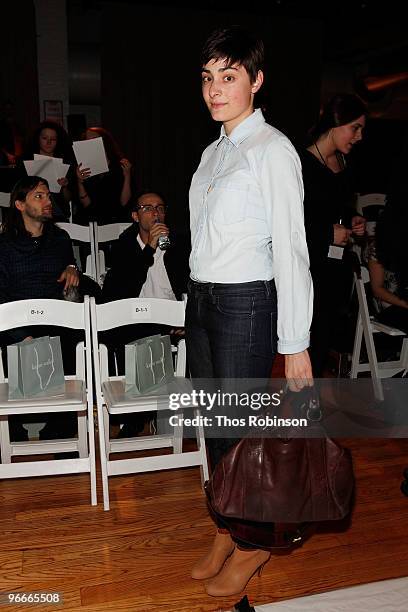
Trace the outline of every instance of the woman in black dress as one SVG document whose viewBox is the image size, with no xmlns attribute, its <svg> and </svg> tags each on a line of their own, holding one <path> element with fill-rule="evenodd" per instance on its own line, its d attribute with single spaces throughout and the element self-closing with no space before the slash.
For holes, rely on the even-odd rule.
<svg viewBox="0 0 408 612">
<path fill-rule="evenodd" d="M 353 188 L 350 174 L 346 162 L 346 156 L 361 139 L 366 120 L 367 109 L 359 97 L 349 94 L 334 96 L 324 107 L 317 124 L 311 133 L 312 142 L 308 148 L 299 152 L 301 159 L 305 194 L 304 201 L 305 227 L 310 259 L 310 268 L 314 286 L 314 311 L 311 332 L 310 352 L 314 377 L 322 377 L 326 364 L 334 327 L 346 304 L 351 271 L 343 260 L 343 252 L 351 236 L 363 236 L 365 231 L 365 219 L 355 212 L 353 206 Z"/>
</svg>

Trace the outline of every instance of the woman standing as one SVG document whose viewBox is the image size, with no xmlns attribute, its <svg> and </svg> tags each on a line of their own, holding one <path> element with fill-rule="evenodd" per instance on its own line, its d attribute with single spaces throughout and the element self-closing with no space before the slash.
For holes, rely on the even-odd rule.
<svg viewBox="0 0 408 612">
<path fill-rule="evenodd" d="M 204 152 L 190 187 L 190 217 L 192 245 L 190 260 L 191 275 L 186 315 L 186 335 L 189 365 L 193 379 L 269 379 L 276 351 L 285 355 L 285 371 L 292 389 L 297 390 L 313 383 L 308 352 L 312 299 L 312 288 L 303 220 L 301 168 L 297 154 L 289 140 L 275 128 L 267 124 L 260 109 L 254 109 L 254 97 L 263 84 L 263 43 L 244 29 L 236 26 L 214 32 L 205 43 L 201 60 L 202 94 L 212 118 L 221 124 L 221 135 Z M 241 591 L 253 574 L 263 566 L 270 556 L 267 546 L 263 549 L 234 540 L 228 531 L 219 526 L 209 552 L 192 568 L 193 579 L 210 579 L 205 588 L 211 596 L 231 595 Z M 207 439 L 212 469 L 236 441 L 226 435 L 220 439 Z"/>
<path fill-rule="evenodd" d="M 362 236 L 365 231 L 365 219 L 354 211 L 353 202 L 354 195 L 350 173 L 346 163 L 346 157 L 352 149 L 362 138 L 362 133 L 365 126 L 367 109 L 359 97 L 349 94 L 334 96 L 324 107 L 317 124 L 311 132 L 312 144 L 306 149 L 299 152 L 301 158 L 304 187 L 304 207 L 306 234 L 310 260 L 310 267 L 314 288 L 314 302 L 310 349 L 314 377 L 322 377 L 325 368 L 334 326 L 346 307 L 351 277 L 351 271 L 343 261 L 343 253 L 351 235 Z"/>
</svg>

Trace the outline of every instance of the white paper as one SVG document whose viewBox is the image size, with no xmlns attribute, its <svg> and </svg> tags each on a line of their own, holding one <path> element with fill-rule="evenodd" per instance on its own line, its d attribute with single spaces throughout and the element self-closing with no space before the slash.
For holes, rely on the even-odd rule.
<svg viewBox="0 0 408 612">
<path fill-rule="evenodd" d="M 70 166 L 71 165 L 62 163 L 62 164 L 59 165 L 55 167 L 56 172 L 57 176 L 58 179 L 65 178 L 68 172 Z"/>
<path fill-rule="evenodd" d="M 46 159 L 39 159 L 24 161 L 24 165 L 27 173 L 30 176 L 38 176 L 47 180 L 49 186 L 50 192 L 59 193 L 62 187 L 58 184 L 57 179 L 62 177 L 56 177 L 55 166 L 53 162 L 53 158 L 48 158 Z"/>
<path fill-rule="evenodd" d="M 89 168 L 92 176 L 108 172 L 108 165 L 104 147 L 102 137 L 98 137 L 89 140 L 77 141 L 73 143 L 73 148 L 78 165 L 82 162 L 82 168 Z"/>
<path fill-rule="evenodd" d="M 34 154 L 34 160 L 39 159 L 52 159 L 54 165 L 56 177 L 58 179 L 65 178 L 69 169 L 70 165 L 63 163 L 63 158 L 58 158 L 46 156 L 38 154 Z"/>
<path fill-rule="evenodd" d="M 34 160 L 39 159 L 44 159 L 48 160 L 50 159 L 54 161 L 56 163 L 61 164 L 63 163 L 63 159 L 39 154 L 34 154 Z"/>
<path fill-rule="evenodd" d="M 66 176 L 70 166 L 69 164 L 64 164 L 62 158 L 56 158 L 39 154 L 34 154 L 34 160 L 29 160 L 28 168 L 25 161 L 24 162 L 28 176 L 37 175 L 42 177 L 48 181 L 49 185 L 50 191 L 54 193 L 60 193 L 61 187 L 57 181 Z M 51 165 L 47 163 L 45 166 L 41 165 L 45 162 L 52 162 Z M 33 164 L 33 162 L 41 162 L 41 164 Z M 47 171 L 47 175 L 43 174 Z"/>
</svg>

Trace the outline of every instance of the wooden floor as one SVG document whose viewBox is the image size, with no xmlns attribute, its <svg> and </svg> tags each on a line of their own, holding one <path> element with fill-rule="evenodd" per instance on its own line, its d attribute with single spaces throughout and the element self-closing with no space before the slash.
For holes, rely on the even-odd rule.
<svg viewBox="0 0 408 612">
<path fill-rule="evenodd" d="M 1 591 L 61 591 L 64 601 L 63 606 L 2 606 L 7 610 L 53 609 L 93 611 L 172 612 L 214 611 L 239 599 L 214 600 L 206 595 L 202 583 L 189 579 L 189 569 L 205 548 L 214 530 L 208 518 L 201 490 L 198 468 L 187 468 L 183 470 L 117 477 L 111 480 L 112 511 L 104 512 L 102 506 L 91 507 L 89 503 L 88 478 L 83 475 L 0 481 L 0 545 Z M 353 440 L 346 443 L 353 453 L 357 480 L 357 498 L 351 526 L 347 531 L 318 533 L 301 548 L 291 554 L 272 557 L 261 578 L 254 577 L 247 590 L 251 603 L 260 604 L 388 578 L 408 576 L 408 500 L 399 490 L 403 468 L 408 464 L 408 440 Z"/>
</svg>

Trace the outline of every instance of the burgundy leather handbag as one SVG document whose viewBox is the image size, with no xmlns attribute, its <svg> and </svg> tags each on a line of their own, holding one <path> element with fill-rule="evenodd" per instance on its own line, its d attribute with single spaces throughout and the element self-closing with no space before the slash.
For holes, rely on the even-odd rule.
<svg viewBox="0 0 408 612">
<path fill-rule="evenodd" d="M 245 437 L 227 452 L 216 466 L 205 488 L 210 508 L 220 522 L 245 541 L 259 545 L 262 538 L 257 535 L 261 524 L 275 525 L 275 530 L 288 534 L 296 534 L 300 527 L 312 523 L 342 519 L 350 512 L 354 486 L 352 459 L 349 451 L 324 435 L 324 431 L 318 423 L 309 421 L 308 433 L 322 437 L 288 437 L 288 432 L 272 431 L 270 437 L 259 438 Z M 288 393 L 283 397 L 281 414 L 287 415 L 295 394 Z M 271 545 L 290 546 L 293 538 L 283 536 L 278 543 L 274 538 Z M 312 409 L 316 415 L 316 397 L 310 396 L 310 403 L 314 402 Z M 288 525 L 279 529 L 278 524 Z M 306 413 L 311 414 L 308 407 Z"/>
</svg>

